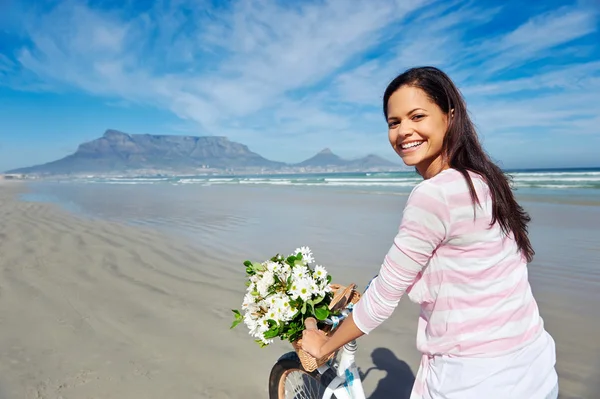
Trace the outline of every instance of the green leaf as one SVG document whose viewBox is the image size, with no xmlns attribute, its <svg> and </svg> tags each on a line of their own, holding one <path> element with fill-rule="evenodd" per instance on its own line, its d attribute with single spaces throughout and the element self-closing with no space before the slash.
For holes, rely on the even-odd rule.
<svg viewBox="0 0 600 399">
<path fill-rule="evenodd" d="M 265 340 L 266 339 L 272 339 L 278 336 L 277 331 L 268 331 L 264 333 Z"/>
<path fill-rule="evenodd" d="M 302 307 L 301 312 L 304 315 L 306 312 L 306 302 L 304 302 Z"/>
<path fill-rule="evenodd" d="M 230 328 L 231 329 L 235 328 L 235 327 L 243 321 L 243 317 L 238 310 L 232 309 L 232 311 L 234 314 L 235 319 L 234 320 Z"/>
<path fill-rule="evenodd" d="M 234 328 L 242 322 L 242 320 L 235 320 L 232 322 L 232 326 L 231 324 L 230 329 L 233 329 Z"/>
<path fill-rule="evenodd" d="M 320 306 L 315 309 L 315 317 L 319 320 L 324 320 L 328 317 L 330 313 L 329 309 L 325 306 Z"/>
<path fill-rule="evenodd" d="M 293 342 L 302 337 L 302 332 L 300 331 L 298 331 L 294 333 L 289 335 L 288 340 L 289 342 Z"/>
<path fill-rule="evenodd" d="M 253 263 L 252 266 L 255 271 L 257 271 L 262 272 L 266 270 L 266 267 L 259 263 Z"/>
<path fill-rule="evenodd" d="M 252 264 L 252 262 L 248 260 L 247 260 L 243 262 L 243 265 L 247 267 L 251 266 Z"/>
<path fill-rule="evenodd" d="M 264 337 L 267 339 L 276 338 L 274 337 L 278 336 L 279 331 L 278 331 L 279 329 L 276 324 L 269 329 L 269 330 L 264 333 Z"/>
<path fill-rule="evenodd" d="M 330 284 L 332 280 L 332 279 L 331 275 L 327 275 L 327 283 Z"/>
<path fill-rule="evenodd" d="M 324 295 L 323 297 L 319 297 L 315 299 L 314 299 L 312 303 L 315 305 L 319 304 L 324 298 Z"/>
</svg>

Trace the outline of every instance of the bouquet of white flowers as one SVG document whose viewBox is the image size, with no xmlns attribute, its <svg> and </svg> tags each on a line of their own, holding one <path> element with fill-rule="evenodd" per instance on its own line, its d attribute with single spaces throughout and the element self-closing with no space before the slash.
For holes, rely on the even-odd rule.
<svg viewBox="0 0 600 399">
<path fill-rule="evenodd" d="M 262 263 L 244 262 L 248 278 L 247 291 L 244 297 L 241 310 L 232 310 L 234 314 L 233 328 L 243 321 L 249 330 L 249 333 L 261 347 L 269 345 L 276 337 L 291 342 L 298 351 L 297 344 L 304 329 L 304 320 L 309 317 L 324 320 L 341 309 L 331 306 L 341 301 L 338 297 L 332 302 L 337 291 L 345 288 L 331 283 L 332 278 L 324 267 L 316 264 L 310 248 L 301 247 L 287 257 L 277 255 Z M 358 297 L 358 293 L 352 291 L 353 285 L 346 291 Z"/>
</svg>

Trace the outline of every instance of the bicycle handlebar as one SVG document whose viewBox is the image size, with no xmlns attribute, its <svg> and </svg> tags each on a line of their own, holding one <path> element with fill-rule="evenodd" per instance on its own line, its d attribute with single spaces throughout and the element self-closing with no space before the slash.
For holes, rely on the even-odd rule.
<svg viewBox="0 0 600 399">
<path fill-rule="evenodd" d="M 344 308 L 340 313 L 340 315 L 336 316 L 332 316 L 323 320 L 324 323 L 328 325 L 332 325 L 334 329 L 335 328 L 336 328 L 338 324 L 350 315 L 351 310 L 347 308 Z"/>
<path fill-rule="evenodd" d="M 340 315 L 336 316 L 332 316 L 323 320 L 324 323 L 328 325 L 332 325 L 334 329 L 335 328 L 336 328 L 339 323 L 349 316 L 352 311 L 352 309 L 353 305 L 351 303 L 349 306 L 341 310 Z M 366 292 L 369 287 L 373 281 L 377 276 L 376 274 L 369 282 L 365 288 L 364 292 Z"/>
</svg>

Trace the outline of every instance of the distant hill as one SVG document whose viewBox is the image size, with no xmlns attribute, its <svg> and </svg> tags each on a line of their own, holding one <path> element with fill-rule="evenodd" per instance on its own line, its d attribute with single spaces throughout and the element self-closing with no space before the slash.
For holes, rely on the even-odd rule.
<svg viewBox="0 0 600 399">
<path fill-rule="evenodd" d="M 102 137 L 80 145 L 76 152 L 59 160 L 40 165 L 12 170 L 7 173 L 69 174 L 76 173 L 102 173 L 146 169 L 155 169 L 183 171 L 207 166 L 211 168 L 244 168 L 253 167 L 277 169 L 286 164 L 269 160 L 249 150 L 246 145 L 230 141 L 224 137 L 207 136 L 203 137 L 189 136 L 130 134 L 108 129 Z"/>
<path fill-rule="evenodd" d="M 355 160 L 350 160 L 350 167 L 358 169 L 383 168 L 384 167 L 396 168 L 400 167 L 400 165 L 373 154 L 370 154 L 366 156 Z"/>
<path fill-rule="evenodd" d="M 312 157 L 306 160 L 294 165 L 300 167 L 316 167 L 339 166 L 347 166 L 348 161 L 341 158 L 333 153 L 329 148 L 326 148 L 321 151 Z"/>
<path fill-rule="evenodd" d="M 344 159 L 333 153 L 329 148 L 326 148 L 321 151 L 312 157 L 294 165 L 294 166 L 306 168 L 318 168 L 335 167 L 347 169 L 364 170 L 375 168 L 397 168 L 401 166 L 376 155 L 371 154 L 361 158 L 355 159 Z"/>
</svg>

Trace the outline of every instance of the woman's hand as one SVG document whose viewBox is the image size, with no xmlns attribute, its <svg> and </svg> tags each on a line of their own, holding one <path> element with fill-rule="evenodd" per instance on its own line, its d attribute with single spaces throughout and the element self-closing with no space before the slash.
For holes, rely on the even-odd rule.
<svg viewBox="0 0 600 399">
<path fill-rule="evenodd" d="M 302 341 L 302 349 L 317 359 L 328 355 L 338 350 L 346 344 L 351 341 L 360 337 L 365 334 L 358 328 L 354 322 L 353 316 L 351 313 L 348 318 L 344 319 L 331 335 L 327 336 L 324 332 L 317 329 L 316 320 L 312 317 L 306 318 L 305 323 L 306 328 L 303 332 Z"/>
<path fill-rule="evenodd" d="M 312 356 L 318 359 L 326 355 L 326 353 L 323 353 L 323 347 L 329 339 L 323 331 L 319 330 L 316 325 L 316 320 L 311 317 L 305 320 L 306 329 L 303 331 L 301 345 L 302 343 L 302 349 L 307 352 Z"/>
</svg>

